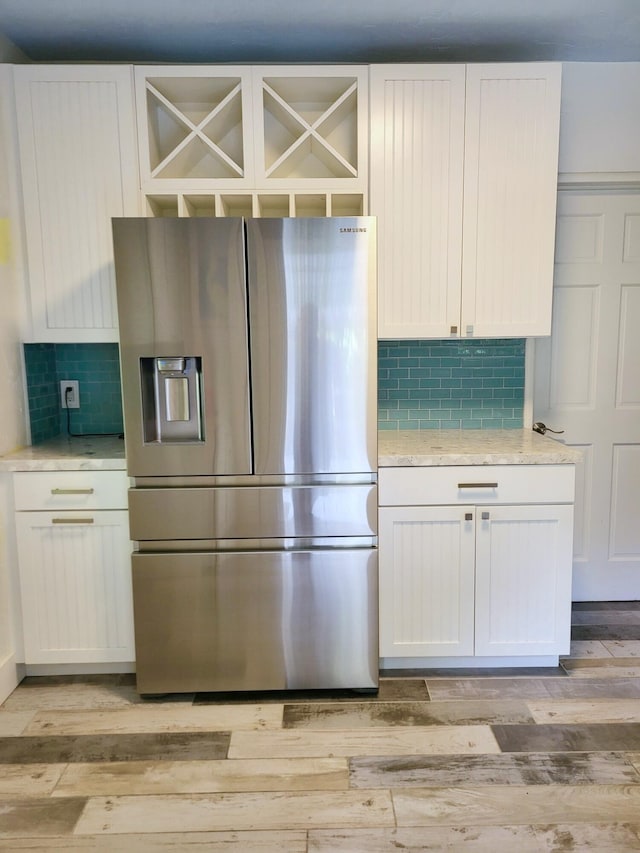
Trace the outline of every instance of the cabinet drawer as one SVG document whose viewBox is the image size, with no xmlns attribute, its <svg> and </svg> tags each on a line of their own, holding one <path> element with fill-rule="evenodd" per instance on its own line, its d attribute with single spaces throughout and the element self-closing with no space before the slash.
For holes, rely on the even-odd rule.
<svg viewBox="0 0 640 853">
<path fill-rule="evenodd" d="M 475 505 L 513 503 L 573 503 L 575 487 L 575 466 L 569 464 L 555 465 L 444 466 L 383 468 L 379 469 L 379 502 L 381 506 L 457 504 L 471 504 Z"/>
<path fill-rule="evenodd" d="M 126 471 L 67 471 L 45 472 L 19 472 L 14 474 L 14 494 L 16 510 L 100 509 L 127 509 L 128 477 Z"/>
</svg>

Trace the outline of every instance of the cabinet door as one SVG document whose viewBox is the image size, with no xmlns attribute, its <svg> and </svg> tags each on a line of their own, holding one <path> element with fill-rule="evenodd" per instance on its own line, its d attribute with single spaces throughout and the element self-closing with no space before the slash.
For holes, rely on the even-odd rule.
<svg viewBox="0 0 640 853">
<path fill-rule="evenodd" d="M 25 662 L 30 664 L 134 661 L 133 623 L 128 515 L 127 511 L 62 511 L 54 513 L 35 511 L 16 513 L 16 521 L 25 642 Z"/>
<path fill-rule="evenodd" d="M 457 335 L 460 317 L 465 85 L 465 65 L 373 65 L 370 70 L 371 94 L 371 147 L 370 212 L 379 219 L 379 338 L 448 337 L 453 326 Z"/>
<path fill-rule="evenodd" d="M 28 272 L 32 314 L 32 339 L 37 341 L 80 342 L 117 341 L 117 320 L 111 228 L 111 217 L 138 214 L 138 187 L 131 70 L 123 67 L 59 66 L 30 65 L 14 67 L 19 142 L 23 188 Z"/>
<path fill-rule="evenodd" d="M 474 654 L 474 509 L 469 507 L 384 507 L 379 510 L 380 632 L 380 653 L 382 657 L 462 656 Z"/>
<path fill-rule="evenodd" d="M 560 64 L 526 63 L 467 65 L 462 285 L 462 335 L 478 337 L 524 337 L 550 334 L 556 207 L 560 104 Z"/>
<path fill-rule="evenodd" d="M 478 507 L 476 523 L 476 632 L 475 655 L 480 656 L 521 655 L 552 655 L 568 653 L 570 641 L 573 505 L 531 506 Z"/>
</svg>

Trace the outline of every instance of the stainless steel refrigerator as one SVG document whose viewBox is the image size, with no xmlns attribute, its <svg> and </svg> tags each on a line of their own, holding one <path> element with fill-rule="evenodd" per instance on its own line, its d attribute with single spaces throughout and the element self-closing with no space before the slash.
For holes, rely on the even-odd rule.
<svg viewBox="0 0 640 853">
<path fill-rule="evenodd" d="M 366 216 L 318 219 L 132 218 L 113 219 L 127 466 L 134 483 L 129 498 L 136 649 L 137 687 L 140 693 L 348 688 L 376 689 L 378 681 L 375 220 Z"/>
</svg>

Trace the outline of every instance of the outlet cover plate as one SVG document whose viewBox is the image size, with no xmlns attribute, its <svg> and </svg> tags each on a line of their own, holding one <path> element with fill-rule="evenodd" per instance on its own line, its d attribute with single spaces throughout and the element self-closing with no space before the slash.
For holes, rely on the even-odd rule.
<svg viewBox="0 0 640 853">
<path fill-rule="evenodd" d="M 61 404 L 62 408 L 80 408 L 79 393 L 79 384 L 78 380 L 61 380 L 60 384 Z M 66 391 L 67 387 L 72 389 L 67 398 Z"/>
</svg>

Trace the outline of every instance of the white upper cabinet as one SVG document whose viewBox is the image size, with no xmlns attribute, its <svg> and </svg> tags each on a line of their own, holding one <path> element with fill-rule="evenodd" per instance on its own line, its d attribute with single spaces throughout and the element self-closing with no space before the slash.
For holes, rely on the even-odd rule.
<svg viewBox="0 0 640 853">
<path fill-rule="evenodd" d="M 31 65 L 14 67 L 17 119 L 23 190 L 29 292 L 31 304 L 31 340 L 54 342 L 118 341 L 111 227 L 111 217 L 138 214 L 138 181 L 131 68 L 113 66 L 55 66 Z"/>
<path fill-rule="evenodd" d="M 560 64 L 526 63 L 522 64 L 371 66 L 371 213 L 379 217 L 379 334 L 380 338 L 518 337 L 550 334 L 560 100 Z"/>
</svg>

